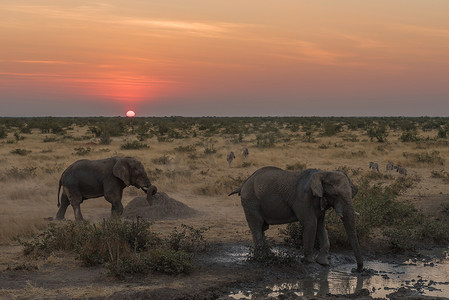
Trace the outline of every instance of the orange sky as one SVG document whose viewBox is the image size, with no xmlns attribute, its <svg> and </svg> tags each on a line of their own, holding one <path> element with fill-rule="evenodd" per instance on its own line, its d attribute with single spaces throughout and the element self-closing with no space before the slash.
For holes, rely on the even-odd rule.
<svg viewBox="0 0 449 300">
<path fill-rule="evenodd" d="M 2 0 L 0 6 L 0 116 L 30 116 L 51 115 L 55 116 L 122 115 L 129 109 L 134 109 L 141 116 L 185 115 L 192 116 L 316 115 L 320 116 L 423 115 L 449 116 L 449 1 L 445 0 L 308 1 L 294 0 L 263 1 L 249 0 L 237 1 L 195 0 L 191 1 L 157 0 L 115 0 L 111 1 L 53 0 Z"/>
</svg>

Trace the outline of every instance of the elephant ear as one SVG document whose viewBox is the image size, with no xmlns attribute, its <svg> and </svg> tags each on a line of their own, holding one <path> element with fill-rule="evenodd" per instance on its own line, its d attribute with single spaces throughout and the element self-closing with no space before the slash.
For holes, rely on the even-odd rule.
<svg viewBox="0 0 449 300">
<path fill-rule="evenodd" d="M 352 198 L 354 198 L 358 192 L 358 189 L 353 183 L 346 172 L 343 170 L 340 169 L 338 170 L 337 171 L 344 174 L 349 182 L 351 188 L 352 194 Z"/>
<path fill-rule="evenodd" d="M 317 172 L 312 175 L 310 181 L 310 187 L 314 196 L 321 198 L 323 197 L 323 193 L 322 178 L 321 173 Z"/>
<path fill-rule="evenodd" d="M 128 163 L 124 160 L 123 159 L 119 159 L 115 164 L 113 168 L 113 175 L 118 178 L 122 180 L 124 182 L 126 186 L 129 186 L 130 184 L 130 175 Z"/>
</svg>

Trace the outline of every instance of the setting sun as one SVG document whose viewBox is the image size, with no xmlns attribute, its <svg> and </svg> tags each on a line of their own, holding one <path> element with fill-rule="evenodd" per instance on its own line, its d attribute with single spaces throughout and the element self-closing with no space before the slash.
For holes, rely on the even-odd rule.
<svg viewBox="0 0 449 300">
<path fill-rule="evenodd" d="M 135 116 L 135 112 L 131 110 L 129 110 L 128 112 L 127 110 L 126 116 L 129 117 L 134 117 Z"/>
</svg>

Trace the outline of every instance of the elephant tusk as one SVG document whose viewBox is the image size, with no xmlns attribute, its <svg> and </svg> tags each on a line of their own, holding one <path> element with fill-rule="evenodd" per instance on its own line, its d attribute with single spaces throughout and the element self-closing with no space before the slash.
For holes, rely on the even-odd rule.
<svg viewBox="0 0 449 300">
<path fill-rule="evenodd" d="M 343 218 L 343 214 L 341 213 L 337 213 L 342 220 Z"/>
<path fill-rule="evenodd" d="M 146 194 L 148 191 L 148 187 L 141 187 L 141 188 Z"/>
<path fill-rule="evenodd" d="M 354 211 L 356 216 L 360 216 L 360 212 L 359 214 L 357 211 Z"/>
</svg>

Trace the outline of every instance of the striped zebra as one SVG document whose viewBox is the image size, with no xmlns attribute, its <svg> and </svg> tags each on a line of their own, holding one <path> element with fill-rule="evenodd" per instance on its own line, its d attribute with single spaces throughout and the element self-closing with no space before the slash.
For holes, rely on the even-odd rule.
<svg viewBox="0 0 449 300">
<path fill-rule="evenodd" d="M 234 159 L 235 159 L 235 155 L 233 151 L 232 151 L 227 155 L 226 159 L 228 163 L 228 166 L 231 167 L 231 164 Z"/>
<path fill-rule="evenodd" d="M 369 168 L 373 170 L 377 170 L 378 173 L 379 171 L 379 167 L 378 163 L 374 162 L 370 162 L 369 164 Z"/>
<path fill-rule="evenodd" d="M 398 165 L 394 167 L 399 174 L 403 175 L 407 175 L 407 169 Z"/>
<path fill-rule="evenodd" d="M 389 161 L 388 161 L 386 165 L 386 169 L 391 175 L 391 170 L 392 172 L 395 168 L 395 166 L 393 162 Z"/>
</svg>

